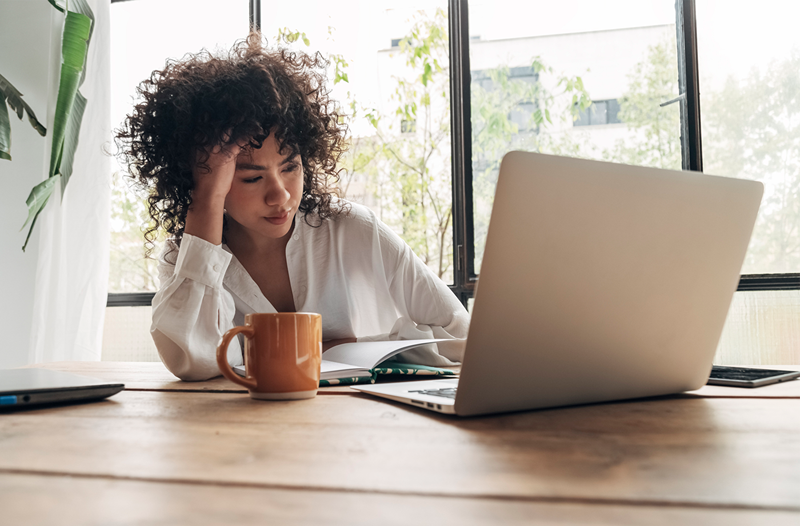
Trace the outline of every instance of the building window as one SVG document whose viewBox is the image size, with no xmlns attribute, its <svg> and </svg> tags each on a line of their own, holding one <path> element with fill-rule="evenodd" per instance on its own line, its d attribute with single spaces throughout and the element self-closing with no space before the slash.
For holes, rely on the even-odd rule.
<svg viewBox="0 0 800 526">
<path fill-rule="evenodd" d="M 578 113 L 577 117 L 573 122 L 573 126 L 587 126 L 613 124 L 617 124 L 621 122 L 618 116 L 620 105 L 617 99 L 603 100 L 593 101 L 588 108 L 584 109 L 577 107 Z"/>
<path fill-rule="evenodd" d="M 416 120 L 407 120 L 403 119 L 405 120 L 401 120 L 401 133 L 405 134 L 410 133 L 416 133 Z"/>
</svg>

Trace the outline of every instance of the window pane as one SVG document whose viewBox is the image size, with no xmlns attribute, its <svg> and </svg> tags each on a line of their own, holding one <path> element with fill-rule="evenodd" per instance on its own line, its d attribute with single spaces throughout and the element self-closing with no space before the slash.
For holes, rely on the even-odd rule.
<svg viewBox="0 0 800 526">
<path fill-rule="evenodd" d="M 107 307 L 105 315 L 101 357 L 101 361 L 161 361 L 149 330 L 152 320 L 152 309 L 148 307 Z"/>
<path fill-rule="evenodd" d="M 737 292 L 734 297 L 718 347 L 714 363 L 720 365 L 789 365 L 800 364 L 800 291 L 791 290 L 787 291 L 757 291 Z"/>
<path fill-rule="evenodd" d="M 300 37 L 292 47 L 321 54 L 329 58 L 332 97 L 339 102 L 350 129 L 349 151 L 341 162 L 340 190 L 343 197 L 368 206 L 403 239 L 430 268 L 447 282 L 452 282 L 452 250 L 449 77 L 447 5 L 445 0 L 418 2 L 376 2 L 372 0 L 308 1 L 294 4 L 286 2 L 267 2 L 262 0 L 262 32 L 271 40 L 282 31 L 299 32 Z"/>
<path fill-rule="evenodd" d="M 475 272 L 479 272 L 500 160 L 507 151 L 515 149 L 676 169 L 681 167 L 679 106 L 675 104 L 660 106 L 679 94 L 674 0 L 575 0 L 553 1 L 474 0 L 469 3 L 474 215 L 475 241 Z"/>
<path fill-rule="evenodd" d="M 800 271 L 800 104 L 800 35 L 796 28 L 800 4 L 787 0 L 763 0 L 755 4 L 741 0 L 697 0 L 698 56 L 700 68 L 701 117 L 704 172 L 758 180 L 765 184 L 765 192 L 743 273 L 787 273 Z"/>
<path fill-rule="evenodd" d="M 178 59 L 189 52 L 197 52 L 203 49 L 228 49 L 237 40 L 247 36 L 249 29 L 249 0 L 227 0 L 223 10 L 218 0 L 137 0 L 114 3 L 111 7 L 111 115 L 113 128 L 119 127 L 132 108 L 136 86 L 156 69 L 163 69 L 167 59 Z M 144 258 L 143 234 L 141 228 L 147 217 L 143 200 L 130 190 L 124 178 L 119 175 L 120 168 L 113 177 L 109 292 L 155 291 L 157 287 L 156 261 Z"/>
</svg>

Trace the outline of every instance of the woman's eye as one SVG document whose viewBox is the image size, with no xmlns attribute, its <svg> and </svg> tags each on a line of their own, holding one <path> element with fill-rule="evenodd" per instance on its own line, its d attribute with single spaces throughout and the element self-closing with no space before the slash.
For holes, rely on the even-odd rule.
<svg viewBox="0 0 800 526">
<path fill-rule="evenodd" d="M 296 171 L 299 167 L 299 165 L 297 164 L 290 164 L 286 166 L 284 170 L 285 172 L 290 173 Z"/>
<path fill-rule="evenodd" d="M 257 177 L 247 178 L 249 179 L 243 179 L 243 182 L 246 183 L 254 183 L 261 179 L 263 177 L 259 176 L 255 176 Z"/>
</svg>

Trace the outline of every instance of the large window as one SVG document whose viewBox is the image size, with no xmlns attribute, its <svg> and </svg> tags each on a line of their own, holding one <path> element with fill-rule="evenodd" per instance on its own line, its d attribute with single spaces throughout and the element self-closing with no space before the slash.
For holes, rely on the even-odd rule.
<svg viewBox="0 0 800 526">
<path fill-rule="evenodd" d="M 748 274 L 800 272 L 800 104 L 800 36 L 793 25 L 800 13 L 800 3 L 787 1 L 761 0 L 755 10 L 750 2 L 727 0 L 697 0 L 697 26 L 703 156 L 704 172 L 759 180 L 765 184 L 765 195 L 743 272 Z"/>
<path fill-rule="evenodd" d="M 452 211 L 447 5 L 445 1 L 419 3 L 395 2 L 388 5 L 367 0 L 341 0 L 333 10 L 329 2 L 319 0 L 294 3 L 261 1 L 262 17 L 261 31 L 268 43 L 323 55 L 329 62 L 329 85 L 350 130 L 349 154 L 343 159 L 339 192 L 346 198 L 369 206 L 412 247 L 437 275 L 448 282 L 453 282 Z M 218 0 L 161 2 L 154 0 L 116 2 L 112 9 L 114 127 L 119 126 L 131 108 L 136 85 L 156 70 L 164 67 L 165 62 L 202 49 L 225 50 L 249 33 L 249 7 L 257 3 L 244 0 L 226 3 L 223 11 Z M 147 219 L 143 200 L 129 190 L 123 177 L 115 173 L 110 289 L 112 293 L 154 292 L 158 286 L 154 260 L 144 258 L 141 225 Z M 124 295 L 121 302 L 126 303 L 137 296 Z"/>
<path fill-rule="evenodd" d="M 396 230 L 465 303 L 472 297 L 478 277 L 499 162 L 506 150 L 518 149 L 676 169 L 681 168 L 762 180 L 767 190 L 723 342 L 730 351 L 722 361 L 758 362 L 757 355 L 775 364 L 774 345 L 798 339 L 800 314 L 800 121 L 795 102 L 800 94 L 800 45 L 791 23 L 800 9 L 787 0 L 764 0 L 756 5 L 742 0 L 528 0 L 454 0 L 435 2 L 307 1 L 294 4 L 251 0 L 220 2 L 134 0 L 114 3 L 112 32 L 116 121 L 129 111 L 133 86 L 170 58 L 205 47 L 225 47 L 247 34 L 249 25 L 260 26 L 267 40 L 325 55 L 330 61 L 329 79 L 351 129 L 350 155 L 344 160 L 341 192 L 348 198 L 368 205 Z M 112 292 L 154 291 L 153 263 L 143 261 L 139 223 L 144 216 L 140 202 L 119 187 L 115 196 L 113 225 L 116 251 L 112 256 Z M 150 295 L 111 295 L 110 304 L 149 304 Z"/>
</svg>

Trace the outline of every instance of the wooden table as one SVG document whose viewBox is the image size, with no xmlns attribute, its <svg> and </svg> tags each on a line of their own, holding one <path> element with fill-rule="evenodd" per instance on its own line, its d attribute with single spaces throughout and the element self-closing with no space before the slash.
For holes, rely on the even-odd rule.
<svg viewBox="0 0 800 526">
<path fill-rule="evenodd" d="M 177 382 L 159 363 L 57 363 L 43 366 L 127 383 L 128 389 L 103 402 L 0 414 L 0 525 L 134 524 L 370 524 L 667 524 L 800 524 L 800 381 L 756 389 L 706 388 L 684 395 L 466 419 L 450 417 L 380 400 L 342 388 L 326 388 L 313 400 L 289 402 L 254 402 L 236 386 L 222 379 L 196 383 Z"/>
</svg>

